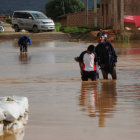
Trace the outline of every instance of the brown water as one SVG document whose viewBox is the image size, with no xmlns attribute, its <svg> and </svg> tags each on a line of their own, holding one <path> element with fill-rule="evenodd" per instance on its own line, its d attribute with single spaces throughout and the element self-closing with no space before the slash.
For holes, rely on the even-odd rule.
<svg viewBox="0 0 140 140">
<path fill-rule="evenodd" d="M 87 139 L 106 140 L 140 140 L 140 41 L 129 43 L 119 44 L 114 44 L 118 54 L 118 62 L 117 66 L 118 80 L 115 81 L 111 80 L 102 80 L 102 78 L 96 82 L 81 82 L 78 63 L 74 62 L 73 58 L 81 53 L 89 44 L 85 43 L 61 42 L 33 41 L 33 45 L 29 49 L 29 53 L 26 55 L 19 55 L 19 49 L 16 45 L 16 40 L 12 41 L 0 41 L 0 96 L 16 95 L 28 97 L 29 101 L 30 111 L 28 125 L 24 128 L 26 129 L 15 133 L 6 134 L 0 138 L 0 140 L 75 140 L 83 140 Z"/>
</svg>

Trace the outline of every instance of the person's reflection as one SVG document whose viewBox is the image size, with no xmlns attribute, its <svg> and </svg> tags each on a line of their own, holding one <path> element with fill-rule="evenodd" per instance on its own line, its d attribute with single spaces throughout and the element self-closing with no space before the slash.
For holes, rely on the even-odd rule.
<svg viewBox="0 0 140 140">
<path fill-rule="evenodd" d="M 5 130 L 4 135 L 0 136 L 0 140 L 23 140 L 24 136 L 24 129 L 21 129 L 15 132 L 11 130 L 12 131 L 6 131 Z"/>
<path fill-rule="evenodd" d="M 81 110 L 86 111 L 88 110 L 90 118 L 91 117 L 95 117 L 96 115 L 96 104 L 97 98 L 96 100 L 97 96 L 97 83 L 93 82 L 89 83 L 91 82 L 82 82 L 81 90 L 80 103 L 80 105 L 84 108 Z"/>
<path fill-rule="evenodd" d="M 115 109 L 114 106 L 115 108 L 116 102 L 116 97 L 117 93 L 116 88 L 116 81 L 114 81 L 110 80 L 112 81 L 105 81 L 101 83 L 101 88 L 99 90 L 98 95 L 99 93 L 98 100 L 97 108 L 99 112 L 99 126 L 101 127 L 105 126 L 105 118 L 109 118 L 112 117 L 113 113 Z"/>
<path fill-rule="evenodd" d="M 23 64 L 28 64 L 30 60 L 30 58 L 27 53 L 20 53 L 19 57 L 19 61 Z"/>
<path fill-rule="evenodd" d="M 99 83 L 82 83 L 81 89 L 80 104 L 82 107 L 83 105 L 83 111 L 87 111 L 89 112 L 88 116 L 91 117 L 97 117 L 99 118 L 99 122 L 98 123 L 99 127 L 105 127 L 105 118 L 109 118 L 112 117 L 112 114 L 115 109 L 114 108 L 114 107 L 116 103 L 116 97 L 117 93 L 116 88 L 116 82 L 111 80 L 112 81 L 103 81 L 100 86 Z"/>
</svg>

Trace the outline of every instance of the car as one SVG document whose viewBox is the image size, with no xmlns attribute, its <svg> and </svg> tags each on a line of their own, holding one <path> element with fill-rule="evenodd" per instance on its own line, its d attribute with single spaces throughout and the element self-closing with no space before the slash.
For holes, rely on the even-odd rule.
<svg viewBox="0 0 140 140">
<path fill-rule="evenodd" d="M 0 32 L 4 32 L 4 30 L 3 26 L 0 26 Z"/>
<path fill-rule="evenodd" d="M 0 26 L 3 26 L 2 22 L 0 20 Z"/>
<path fill-rule="evenodd" d="M 40 30 L 47 31 L 49 30 L 52 31 L 55 29 L 55 25 L 53 20 L 48 18 L 46 15 L 41 12 L 37 11 L 28 11 L 25 10 L 21 11 L 15 11 L 12 16 L 12 28 L 16 31 L 14 32 L 18 32 L 23 29 L 29 31 L 33 31 L 35 33 L 39 32 Z"/>
<path fill-rule="evenodd" d="M 2 22 L 0 22 L 0 32 L 4 32 L 4 28 Z"/>
</svg>

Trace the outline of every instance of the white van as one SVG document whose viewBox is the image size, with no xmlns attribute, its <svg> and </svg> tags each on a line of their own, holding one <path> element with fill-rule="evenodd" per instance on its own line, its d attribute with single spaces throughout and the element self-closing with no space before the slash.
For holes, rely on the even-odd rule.
<svg viewBox="0 0 140 140">
<path fill-rule="evenodd" d="M 51 30 L 52 32 L 55 28 L 55 25 L 53 21 L 54 20 L 49 19 L 46 15 L 41 12 L 35 11 L 16 11 L 13 13 L 12 20 L 12 27 L 14 28 L 15 32 L 18 32 L 23 29 L 26 30 L 35 32 L 35 33 L 40 31 L 41 30 L 46 31 Z"/>
</svg>

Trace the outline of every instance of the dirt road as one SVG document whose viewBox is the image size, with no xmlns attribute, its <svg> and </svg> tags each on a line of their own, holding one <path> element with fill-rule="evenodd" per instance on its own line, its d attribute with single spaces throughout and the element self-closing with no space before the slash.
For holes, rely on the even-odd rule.
<svg viewBox="0 0 140 140">
<path fill-rule="evenodd" d="M 60 32 L 46 32 L 34 33 L 30 33 L 24 30 L 23 30 L 20 32 L 15 32 L 12 28 L 10 24 L 4 23 L 3 24 L 5 31 L 2 33 L 0 33 L 0 39 L 16 39 L 23 35 L 26 35 L 32 37 L 30 38 L 34 40 L 38 39 L 53 40 L 66 40 L 70 39 L 70 35 L 68 34 L 67 34 Z"/>
</svg>

